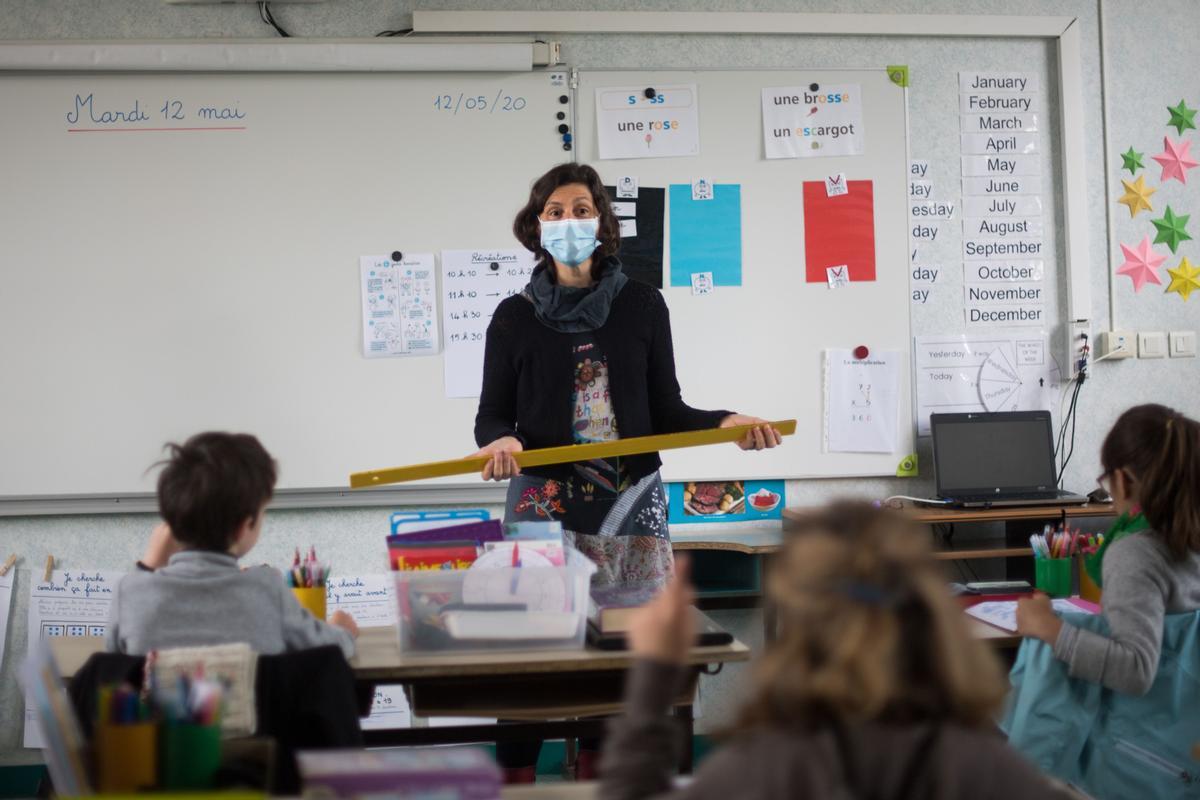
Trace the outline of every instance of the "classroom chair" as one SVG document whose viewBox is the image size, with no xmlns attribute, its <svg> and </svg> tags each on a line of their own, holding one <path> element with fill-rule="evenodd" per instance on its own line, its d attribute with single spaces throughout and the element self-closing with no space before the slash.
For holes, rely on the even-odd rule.
<svg viewBox="0 0 1200 800">
<path fill-rule="evenodd" d="M 369 714 L 374 687 L 357 687 L 351 669 L 338 646 L 328 646 L 313 649 L 259 657 L 255 682 L 256 736 L 272 738 L 277 747 L 276 770 L 268 778 L 267 785 L 273 793 L 299 794 L 300 781 L 295 759 L 297 750 L 310 749 L 363 747 L 364 742 L 358 719 Z M 98 653 L 91 656 L 70 682 L 69 695 L 85 736 L 90 739 L 96 712 L 97 689 L 103 685 L 123 682 L 141 688 L 146 657 L 111 653 Z"/>
</svg>

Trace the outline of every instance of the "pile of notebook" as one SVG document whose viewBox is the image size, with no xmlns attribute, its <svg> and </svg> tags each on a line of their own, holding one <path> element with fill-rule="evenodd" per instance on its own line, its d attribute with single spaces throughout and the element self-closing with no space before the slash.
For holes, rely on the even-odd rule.
<svg viewBox="0 0 1200 800">
<path fill-rule="evenodd" d="M 637 610 L 652 600 L 662 590 L 660 584 L 640 583 L 620 586 L 598 587 L 592 589 L 588 617 L 587 642 L 594 647 L 611 650 L 627 648 L 626 636 Z M 733 636 L 719 627 L 693 607 L 692 612 L 696 616 L 697 646 L 711 646 L 729 644 Z"/>
<path fill-rule="evenodd" d="M 401 748 L 377 750 L 332 750 L 301 752 L 296 755 L 306 795 L 324 797 L 417 797 L 444 800 L 489 800 L 500 796 L 503 773 L 487 753 L 477 748 L 439 747 L 435 748 Z"/>
</svg>

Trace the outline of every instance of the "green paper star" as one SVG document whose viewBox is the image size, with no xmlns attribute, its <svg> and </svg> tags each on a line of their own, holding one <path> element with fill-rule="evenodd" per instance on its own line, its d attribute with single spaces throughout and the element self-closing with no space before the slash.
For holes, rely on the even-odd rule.
<svg viewBox="0 0 1200 800">
<path fill-rule="evenodd" d="M 1127 152 L 1121 154 L 1124 163 L 1123 168 L 1129 170 L 1131 174 L 1135 174 L 1137 170 L 1145 168 L 1142 159 L 1143 153 L 1137 153 L 1131 145 Z"/>
<path fill-rule="evenodd" d="M 1196 129 L 1194 118 L 1198 109 L 1188 109 L 1182 99 L 1177 107 L 1167 107 L 1170 114 L 1170 119 L 1167 124 L 1176 128 L 1179 135 L 1182 135 L 1185 129 Z"/>
<path fill-rule="evenodd" d="M 1178 245 L 1182 242 L 1193 238 L 1184 230 L 1190 215 L 1176 215 L 1168 205 L 1162 218 L 1151 220 L 1158 232 L 1154 243 L 1167 243 L 1172 253 L 1176 252 Z"/>
</svg>

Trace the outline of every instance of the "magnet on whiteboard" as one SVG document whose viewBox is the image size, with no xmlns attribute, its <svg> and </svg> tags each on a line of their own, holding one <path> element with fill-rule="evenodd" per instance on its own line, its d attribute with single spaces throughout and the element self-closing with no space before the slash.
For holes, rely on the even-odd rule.
<svg viewBox="0 0 1200 800">
<path fill-rule="evenodd" d="M 815 83 L 811 83 L 809 87 L 810 91 L 814 92 L 819 91 L 819 84 Z"/>
<path fill-rule="evenodd" d="M 489 267 L 493 272 L 497 271 L 501 268 L 498 262 L 490 262 Z"/>
<path fill-rule="evenodd" d="M 569 129 L 568 125 L 564 123 L 559 125 L 557 129 L 560 134 L 564 134 L 568 133 Z"/>
<path fill-rule="evenodd" d="M 647 99 L 652 99 L 656 97 L 656 91 L 652 88 L 649 87 L 645 89 L 644 94 Z"/>
<path fill-rule="evenodd" d="M 856 347 L 854 351 L 854 355 L 857 360 L 863 360 L 869 357 L 869 349 L 865 345 L 861 345 Z"/>
<path fill-rule="evenodd" d="M 559 101 L 561 104 L 565 104 L 569 102 L 569 97 L 566 95 L 562 95 L 559 97 Z"/>
<path fill-rule="evenodd" d="M 391 253 L 391 260 L 394 262 L 399 262 L 403 259 L 403 255 L 401 251 L 398 250 Z"/>
<path fill-rule="evenodd" d="M 556 119 L 561 120 L 565 119 L 565 112 L 560 111 L 556 113 Z"/>
</svg>

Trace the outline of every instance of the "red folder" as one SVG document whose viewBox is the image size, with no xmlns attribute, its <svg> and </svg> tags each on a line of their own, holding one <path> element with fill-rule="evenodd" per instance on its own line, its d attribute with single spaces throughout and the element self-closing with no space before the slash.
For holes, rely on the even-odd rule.
<svg viewBox="0 0 1200 800">
<path fill-rule="evenodd" d="M 848 266 L 850 281 L 872 281 L 876 279 L 873 198 L 873 182 L 868 180 L 848 181 L 848 193 L 832 197 L 828 196 L 825 181 L 804 181 L 803 187 L 806 272 L 806 282 L 827 283 L 827 268 L 843 265 Z"/>
</svg>

